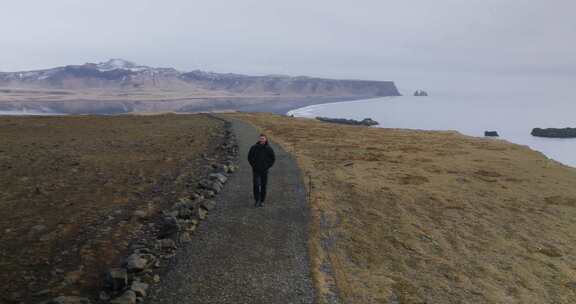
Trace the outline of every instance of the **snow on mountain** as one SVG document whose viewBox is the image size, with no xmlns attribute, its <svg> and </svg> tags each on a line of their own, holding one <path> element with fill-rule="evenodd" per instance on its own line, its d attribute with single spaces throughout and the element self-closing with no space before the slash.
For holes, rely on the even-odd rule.
<svg viewBox="0 0 576 304">
<path fill-rule="evenodd" d="M 114 58 L 104 62 L 96 64 L 97 69 L 102 72 L 116 70 L 118 69 L 123 70 L 128 70 L 136 72 L 153 69 L 146 66 L 139 66 L 132 62 L 122 59 Z"/>
</svg>

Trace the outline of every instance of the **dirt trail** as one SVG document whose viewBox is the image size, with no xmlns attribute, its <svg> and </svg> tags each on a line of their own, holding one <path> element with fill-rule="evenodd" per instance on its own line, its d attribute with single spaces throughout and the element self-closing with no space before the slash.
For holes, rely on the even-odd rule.
<svg viewBox="0 0 576 304">
<path fill-rule="evenodd" d="M 152 303 L 313 303 L 314 291 L 311 280 L 307 244 L 309 211 L 306 203 L 305 192 L 297 165 L 292 157 L 278 146 L 272 143 L 277 160 L 269 175 L 269 192 L 265 208 L 254 208 L 251 191 L 251 169 L 246 160 L 248 149 L 257 140 L 258 132 L 252 126 L 234 119 L 230 119 L 240 147 L 240 169 L 230 179 L 225 188 L 217 197 L 217 207 L 199 229 L 191 242 L 174 260 L 170 270 L 147 302 Z"/>
</svg>

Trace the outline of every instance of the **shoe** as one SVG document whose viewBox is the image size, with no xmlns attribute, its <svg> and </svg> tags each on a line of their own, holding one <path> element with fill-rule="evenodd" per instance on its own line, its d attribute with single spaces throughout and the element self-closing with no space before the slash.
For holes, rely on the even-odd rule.
<svg viewBox="0 0 576 304">
<path fill-rule="evenodd" d="M 259 207 L 264 207 L 264 202 L 262 201 L 260 202 L 259 203 Z"/>
<path fill-rule="evenodd" d="M 260 205 L 261 204 L 257 201 L 255 201 L 254 206 L 255 207 L 259 207 Z"/>
</svg>

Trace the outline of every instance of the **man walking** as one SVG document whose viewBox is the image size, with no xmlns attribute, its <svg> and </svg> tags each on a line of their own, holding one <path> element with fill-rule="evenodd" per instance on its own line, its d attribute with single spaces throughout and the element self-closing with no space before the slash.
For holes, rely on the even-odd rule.
<svg viewBox="0 0 576 304">
<path fill-rule="evenodd" d="M 268 171 L 273 165 L 275 161 L 275 155 L 273 150 L 268 143 L 267 137 L 264 134 L 260 134 L 259 141 L 250 148 L 248 155 L 248 160 L 252 168 L 253 174 L 253 190 L 256 207 L 262 207 L 265 200 Z"/>
</svg>

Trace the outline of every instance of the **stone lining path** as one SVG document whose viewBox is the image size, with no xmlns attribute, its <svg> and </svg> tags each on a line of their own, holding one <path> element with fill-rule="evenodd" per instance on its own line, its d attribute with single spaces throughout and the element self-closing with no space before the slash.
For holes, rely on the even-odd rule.
<svg viewBox="0 0 576 304">
<path fill-rule="evenodd" d="M 153 288 L 153 294 L 145 302 L 150 303 L 314 303 L 314 292 L 310 271 L 307 244 L 307 235 L 309 211 L 299 170 L 294 159 L 277 145 L 271 143 L 276 153 L 276 163 L 269 173 L 269 190 L 266 207 L 254 209 L 251 191 L 252 187 L 251 169 L 246 159 L 249 147 L 257 141 L 258 131 L 249 124 L 233 119 L 227 118 L 231 123 L 239 145 L 240 169 L 231 176 L 223 191 L 216 197 L 217 205 L 216 209 L 210 212 L 208 219 L 202 223 L 189 244 L 180 251 L 161 283 Z"/>
</svg>

